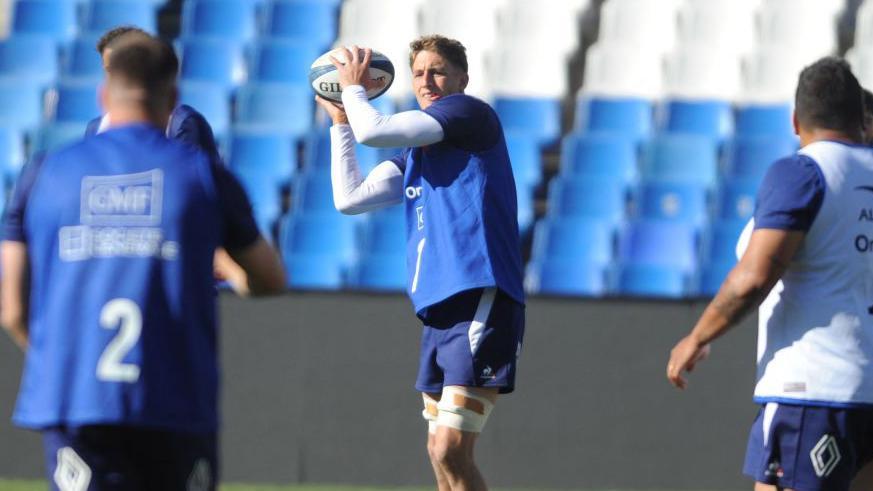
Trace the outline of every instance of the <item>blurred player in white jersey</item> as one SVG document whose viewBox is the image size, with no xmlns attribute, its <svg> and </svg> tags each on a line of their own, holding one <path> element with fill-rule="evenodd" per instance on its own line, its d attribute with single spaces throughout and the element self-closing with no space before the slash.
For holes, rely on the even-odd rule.
<svg viewBox="0 0 873 491">
<path fill-rule="evenodd" d="M 744 253 L 690 334 L 673 347 L 666 375 L 676 387 L 686 388 L 684 374 L 705 356 L 708 344 L 740 321 L 749 311 L 759 306 L 758 376 L 754 399 L 762 407 L 751 431 L 743 472 L 756 480 L 755 490 L 846 491 L 858 470 L 873 459 L 873 245 L 873 150 L 864 144 L 862 90 L 845 61 L 825 57 L 802 71 L 797 86 L 794 125 L 803 147 L 797 154 L 777 161 L 770 168 L 759 189 L 754 217 L 754 227 Z"/>
<path fill-rule="evenodd" d="M 464 94 L 468 79 L 465 49 L 459 42 L 440 36 L 428 36 L 412 42 L 410 59 L 414 91 L 421 110 L 382 115 L 368 102 L 364 86 L 371 83 L 367 75 L 371 52 L 354 47 L 346 53 L 347 65 L 333 61 L 340 73 L 343 107 L 318 99 L 331 116 L 332 172 L 333 195 L 337 209 L 350 215 L 402 203 L 406 207 L 408 293 L 424 325 L 417 387 L 424 399 L 423 417 L 428 421 L 428 451 L 440 491 L 481 491 L 487 488 L 473 460 L 474 443 L 485 424 L 499 394 L 514 391 L 516 362 L 524 332 L 524 301 L 515 187 L 501 124 L 489 104 Z M 407 148 L 399 155 L 378 165 L 364 180 L 353 152 L 356 140 L 374 146 Z"/>
</svg>

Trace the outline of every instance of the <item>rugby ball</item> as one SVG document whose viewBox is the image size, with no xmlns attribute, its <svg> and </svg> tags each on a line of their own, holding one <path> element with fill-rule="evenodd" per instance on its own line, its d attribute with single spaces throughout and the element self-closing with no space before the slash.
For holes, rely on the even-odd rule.
<svg viewBox="0 0 873 491">
<path fill-rule="evenodd" d="M 337 102 L 341 102 L 341 90 L 338 71 L 331 61 L 329 56 L 332 56 L 344 65 L 346 61 L 345 51 L 341 49 L 335 49 L 320 56 L 312 63 L 309 74 L 309 81 L 314 91 L 324 98 Z M 395 73 L 393 64 L 386 56 L 373 50 L 369 70 L 369 74 L 372 81 L 371 87 L 367 91 L 368 99 L 374 99 L 387 91 L 393 82 Z"/>
</svg>

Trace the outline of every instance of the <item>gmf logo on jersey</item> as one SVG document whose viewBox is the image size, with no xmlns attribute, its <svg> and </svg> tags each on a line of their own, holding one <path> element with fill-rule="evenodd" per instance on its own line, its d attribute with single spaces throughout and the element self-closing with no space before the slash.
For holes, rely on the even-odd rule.
<svg viewBox="0 0 873 491">
<path fill-rule="evenodd" d="M 831 435 L 825 434 L 822 437 L 811 451 L 810 456 L 815 472 L 818 477 L 826 477 L 830 475 L 841 459 L 841 454 L 836 439 Z"/>
<path fill-rule="evenodd" d="M 153 226 L 160 225 L 161 219 L 163 174 L 159 168 L 146 172 L 131 174 L 104 176 L 87 176 L 82 179 L 81 188 L 80 221 L 85 225 L 110 226 L 114 225 L 129 226 Z"/>
</svg>

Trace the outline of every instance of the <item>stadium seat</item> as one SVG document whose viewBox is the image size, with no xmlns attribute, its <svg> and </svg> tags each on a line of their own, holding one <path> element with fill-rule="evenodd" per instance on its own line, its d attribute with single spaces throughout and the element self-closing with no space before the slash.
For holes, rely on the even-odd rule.
<svg viewBox="0 0 873 491">
<path fill-rule="evenodd" d="M 618 284 L 617 293 L 630 296 L 676 298 L 681 298 L 691 293 L 689 286 L 690 278 L 687 273 L 669 267 L 654 265 L 625 265 L 620 268 L 618 275 Z"/>
<path fill-rule="evenodd" d="M 507 130 L 505 134 L 506 143 L 516 183 L 532 189 L 539 185 L 542 179 L 542 167 L 540 150 L 536 137 L 522 131 L 511 131 Z"/>
<path fill-rule="evenodd" d="M 737 109 L 735 116 L 735 131 L 737 136 L 793 136 L 794 132 L 792 121 L 792 108 L 790 104 L 770 104 L 768 105 L 746 105 Z"/>
<path fill-rule="evenodd" d="M 58 52 L 56 42 L 51 38 L 44 36 L 19 35 L 8 37 L 0 43 L 0 77 L 15 77 L 20 79 L 22 83 L 36 84 L 42 88 L 47 88 L 56 80 L 58 73 Z"/>
<path fill-rule="evenodd" d="M 62 146 L 81 139 L 83 137 L 87 123 L 83 122 L 56 122 L 52 123 L 48 123 L 40 127 L 34 150 L 37 152 L 45 152 L 54 150 Z"/>
<path fill-rule="evenodd" d="M 569 2 L 565 0 L 542 0 L 538 2 L 509 1 L 497 13 L 497 35 L 501 45 L 508 40 L 515 40 L 521 43 L 525 43 L 541 53 L 550 50 L 562 56 L 569 56 L 579 47 L 579 27 L 582 11 L 587 7 L 588 1 L 578 2 Z"/>
<path fill-rule="evenodd" d="M 365 253 L 383 256 L 394 255 L 406 255 L 407 237 L 405 207 L 401 205 L 397 205 L 369 213 L 369 221 L 365 224 L 360 246 L 360 250 Z"/>
<path fill-rule="evenodd" d="M 419 33 L 439 33 L 450 38 L 463 40 L 464 46 L 473 47 L 486 51 L 493 47 L 497 37 L 497 12 L 501 5 L 501 0 L 477 0 L 472 2 L 468 0 L 441 0 L 439 8 L 421 8 L 419 12 Z"/>
<path fill-rule="evenodd" d="M 6 126 L 0 126 L 0 174 L 5 179 L 6 183 L 13 182 L 24 163 L 24 155 L 23 136 L 20 131 L 14 128 Z M 6 187 L 0 185 L 0 189 Z"/>
<path fill-rule="evenodd" d="M 104 76 L 103 64 L 101 56 L 96 51 L 96 45 L 99 37 L 92 35 L 80 35 L 73 40 L 66 48 L 65 62 L 63 64 L 62 71 L 65 76 L 89 78 L 100 78 Z"/>
<path fill-rule="evenodd" d="M 305 141 L 304 160 L 303 167 L 308 171 L 323 173 L 329 172 L 331 161 L 331 144 L 329 131 L 325 129 L 316 129 L 309 134 Z M 395 154 L 388 149 L 381 149 L 364 145 L 357 143 L 355 147 L 355 155 L 363 176 L 379 163 L 387 158 L 392 158 Z"/>
<path fill-rule="evenodd" d="M 658 2 L 653 2 L 646 0 L 609 0 L 604 3 L 600 13 L 600 20 L 599 39 L 607 41 L 619 41 L 638 45 L 640 50 L 645 51 L 647 55 L 656 56 L 669 52 L 675 44 L 677 29 L 677 10 L 681 3 L 679 0 L 666 0 Z"/>
<path fill-rule="evenodd" d="M 379 291 L 401 291 L 406 290 L 407 274 L 406 253 L 401 254 L 364 254 L 354 267 L 351 274 L 353 278 L 351 282 L 353 286 L 363 289 Z"/>
<path fill-rule="evenodd" d="M 294 262 L 295 258 L 309 258 L 325 269 L 323 281 L 341 280 L 335 286 L 341 285 L 342 277 L 356 258 L 355 237 L 355 222 L 348 217 L 332 222 L 325 222 L 323 215 L 294 214 L 283 217 L 280 229 L 279 247 L 288 269 L 288 262 Z M 306 282 L 311 281 L 303 278 L 294 279 L 293 270 L 289 270 L 292 287 L 295 281 Z M 313 268 L 311 272 L 314 280 L 321 276 L 317 268 Z"/>
<path fill-rule="evenodd" d="M 790 104 L 794 99 L 795 91 L 799 73 L 807 65 L 819 58 L 808 51 L 799 50 L 795 47 L 783 44 L 762 44 L 744 59 L 743 100 L 748 103 L 759 104 Z"/>
<path fill-rule="evenodd" d="M 607 41 L 601 40 L 592 45 L 586 52 L 584 79 L 582 87 L 582 94 L 587 97 L 610 98 L 655 99 L 663 95 L 663 66 L 660 56 L 641 50 L 638 44 L 620 41 Z"/>
<path fill-rule="evenodd" d="M 719 144 L 723 142 L 733 133 L 733 118 L 731 104 L 726 100 L 712 100 L 708 101 L 696 100 L 672 100 L 667 103 L 666 110 L 666 119 L 664 128 L 667 132 L 674 133 L 692 134 L 709 137 Z"/>
<path fill-rule="evenodd" d="M 48 105 L 48 112 L 51 120 L 59 122 L 82 122 L 86 123 L 103 112 L 98 101 L 98 88 L 99 80 L 89 79 L 66 79 L 60 81 L 53 90 L 54 96 Z"/>
<path fill-rule="evenodd" d="M 582 98 L 577 104 L 577 115 L 576 126 L 582 132 L 615 132 L 632 139 L 637 143 L 646 139 L 651 135 L 653 128 L 653 104 L 648 100 L 636 98 Z"/>
<path fill-rule="evenodd" d="M 266 34 L 273 38 L 294 40 L 308 43 L 318 51 L 325 51 L 335 39 L 337 34 L 337 5 L 319 0 L 274 0 L 267 4 L 266 21 Z"/>
<path fill-rule="evenodd" d="M 701 269 L 700 276 L 700 282 L 699 293 L 704 296 L 714 296 L 718 291 L 730 271 L 736 265 L 736 261 L 711 262 L 704 264 Z"/>
<path fill-rule="evenodd" d="M 697 183 L 657 181 L 653 182 L 643 182 L 638 190 L 636 200 L 637 215 L 644 219 L 653 219 L 682 222 L 698 226 L 702 225 L 708 218 L 707 193 L 706 188 Z"/>
<path fill-rule="evenodd" d="M 179 51 L 181 60 L 180 79 L 186 81 L 207 82 L 220 85 L 226 89 L 234 88 L 244 82 L 247 76 L 244 56 L 241 45 L 234 40 L 215 38 L 198 37 L 183 39 L 179 45 Z"/>
<path fill-rule="evenodd" d="M 737 54 L 743 54 L 751 52 L 755 46 L 755 16 L 758 0 L 747 1 L 727 0 L 692 0 L 685 3 L 684 7 L 680 10 L 678 35 L 680 44 L 685 45 L 700 45 L 707 46 L 715 52 L 732 51 Z"/>
<path fill-rule="evenodd" d="M 388 47 L 398 43 L 406 43 L 420 35 L 418 14 L 421 0 L 379 0 L 380 8 L 373 8 L 372 0 L 344 0 L 342 4 L 339 22 L 339 33 L 336 45 L 348 45 L 352 43 L 376 47 L 385 54 Z M 385 29 L 384 25 L 391 25 L 392 29 Z M 394 57 L 389 56 L 393 61 L 397 62 Z"/>
<path fill-rule="evenodd" d="M 240 165 L 232 168 L 232 172 L 239 180 L 246 192 L 252 205 L 255 218 L 259 228 L 264 236 L 272 238 L 274 226 L 282 213 L 280 184 L 272 178 L 270 173 L 263 170 L 256 165 Z"/>
<path fill-rule="evenodd" d="M 285 268 L 288 286 L 290 288 L 313 290 L 337 290 L 342 288 L 346 269 L 342 262 L 332 255 L 314 254 L 295 254 L 293 255 L 283 255 L 283 263 Z"/>
<path fill-rule="evenodd" d="M 43 94 L 40 88 L 30 84 L 22 84 L 19 79 L 0 78 L 0 125 L 11 127 L 20 131 L 29 132 L 36 130 L 42 119 L 43 109 L 42 111 Z"/>
<path fill-rule="evenodd" d="M 97 34 L 101 34 L 108 30 L 121 25 L 130 25 L 138 27 L 152 34 L 157 34 L 157 15 L 156 6 L 151 2 L 144 2 L 125 0 L 90 0 L 84 4 L 83 31 Z"/>
<path fill-rule="evenodd" d="M 313 127 L 314 97 L 311 89 L 306 85 L 252 83 L 242 86 L 239 90 L 237 96 L 237 122 L 258 124 L 285 132 L 296 137 L 302 137 Z"/>
<path fill-rule="evenodd" d="M 713 45 L 692 45 L 681 47 L 666 57 L 665 69 L 665 88 L 669 97 L 676 99 L 733 101 L 740 94 L 741 86 L 740 55 L 730 48 L 717 51 Z"/>
<path fill-rule="evenodd" d="M 346 219 L 336 210 L 333 198 L 331 181 L 329 173 L 309 172 L 301 175 L 294 186 L 295 212 L 311 215 L 324 215 L 322 224 L 327 225 L 339 219 Z"/>
<path fill-rule="evenodd" d="M 77 32 L 76 11 L 76 3 L 71 1 L 45 0 L 16 0 L 12 8 L 12 15 L 11 30 L 14 35 L 46 35 L 59 42 L 64 42 L 73 38 Z"/>
<path fill-rule="evenodd" d="M 604 265 L 560 258 L 547 258 L 542 261 L 534 261 L 528 264 L 525 279 L 525 288 L 529 293 L 568 296 L 602 296 L 608 292 L 607 269 Z"/>
<path fill-rule="evenodd" d="M 290 183 L 295 174 L 297 166 L 296 157 L 296 148 L 293 141 L 281 132 L 264 130 L 256 127 L 239 126 L 234 129 L 230 137 L 227 160 L 229 167 L 235 171 L 245 168 L 250 172 L 264 175 L 263 179 L 274 187 L 277 191 L 281 186 Z"/>
<path fill-rule="evenodd" d="M 512 98 L 498 97 L 494 104 L 494 108 L 498 115 L 502 125 L 506 130 L 524 132 L 537 138 L 539 145 L 544 147 L 549 146 L 557 142 L 561 134 L 561 115 L 560 100 L 543 98 Z"/>
<path fill-rule="evenodd" d="M 181 33 L 183 38 L 204 36 L 221 38 L 241 42 L 247 42 L 254 38 L 256 31 L 256 2 L 248 0 L 189 0 L 183 3 L 181 25 Z"/>
<path fill-rule="evenodd" d="M 622 221 L 625 215 L 627 198 L 627 189 L 621 180 L 613 178 L 586 176 L 585 178 L 557 177 L 550 183 L 548 196 L 549 204 L 549 212 L 552 216 L 567 217 L 584 217 L 607 221 L 612 224 L 616 224 Z"/>
<path fill-rule="evenodd" d="M 216 140 L 222 141 L 230 129 L 231 103 L 228 94 L 222 86 L 206 82 L 180 81 L 179 86 L 179 102 L 191 106 L 203 115 L 212 128 Z"/>
<path fill-rule="evenodd" d="M 717 177 L 717 150 L 713 141 L 709 138 L 701 136 L 685 134 L 664 134 L 654 139 L 647 147 L 642 160 L 642 176 L 644 180 L 676 181 L 697 183 L 708 187 L 714 185 Z"/>
<path fill-rule="evenodd" d="M 563 138 L 561 154 L 561 173 L 566 176 L 601 176 L 617 178 L 628 185 L 637 178 L 637 149 L 633 137 L 617 133 L 605 132 L 591 132 L 589 133 L 572 133 Z"/>
<path fill-rule="evenodd" d="M 520 235 L 525 237 L 535 220 L 535 215 L 534 192 L 533 188 L 520 185 L 516 181 L 517 215 L 517 219 Z"/>
<path fill-rule="evenodd" d="M 570 57 L 566 51 L 553 44 L 548 44 L 542 40 L 535 40 L 525 37 L 514 37 L 507 39 L 501 39 L 493 51 L 484 55 L 484 59 L 469 59 L 470 66 L 475 69 L 477 65 L 488 68 L 481 73 L 471 72 L 470 77 L 470 84 L 480 83 L 479 90 L 484 94 L 478 94 L 475 87 L 470 90 L 472 94 L 488 100 L 490 95 L 495 99 L 563 99 L 569 91 L 569 82 L 568 69 Z M 517 63 L 520 58 L 527 59 L 527 63 Z"/>
<path fill-rule="evenodd" d="M 793 155 L 798 150 L 798 139 L 792 135 L 781 136 L 759 136 L 737 137 L 728 148 L 728 152 L 726 173 L 728 176 L 759 179 L 764 175 L 771 164 L 779 159 Z"/>
<path fill-rule="evenodd" d="M 702 238 L 702 247 L 704 262 L 713 263 L 736 262 L 737 259 L 736 248 L 739 238 L 744 228 L 748 222 L 748 219 L 732 218 L 734 219 L 722 219 L 714 221 L 710 226 Z"/>
<path fill-rule="evenodd" d="M 759 183 L 757 178 L 728 178 L 722 182 L 719 192 L 719 197 L 718 216 L 722 219 L 736 219 L 747 220 L 753 215 L 758 186 Z"/>
<path fill-rule="evenodd" d="M 838 47 L 835 25 L 839 7 L 834 8 L 835 3 L 821 0 L 767 0 L 762 2 L 758 15 L 758 38 L 761 44 L 786 44 L 793 49 L 805 53 L 813 60 L 823 56 L 835 54 Z"/>
<path fill-rule="evenodd" d="M 541 261 L 550 258 L 572 259 L 581 262 L 604 265 L 608 264 L 613 260 L 615 243 L 615 225 L 609 221 L 586 218 L 562 218 L 552 217 L 540 221 L 535 225 L 534 237 L 531 254 L 535 258 Z"/>
<path fill-rule="evenodd" d="M 619 241 L 619 258 L 622 264 L 629 265 L 645 265 L 668 266 L 682 272 L 689 273 L 694 271 L 697 265 L 698 237 L 695 226 L 687 223 L 655 220 L 639 220 L 630 224 L 622 231 Z"/>
<path fill-rule="evenodd" d="M 310 65 L 321 53 L 320 46 L 297 40 L 267 40 L 259 43 L 254 49 L 253 61 L 249 76 L 251 80 L 262 82 L 276 82 L 308 85 L 308 77 Z"/>
</svg>

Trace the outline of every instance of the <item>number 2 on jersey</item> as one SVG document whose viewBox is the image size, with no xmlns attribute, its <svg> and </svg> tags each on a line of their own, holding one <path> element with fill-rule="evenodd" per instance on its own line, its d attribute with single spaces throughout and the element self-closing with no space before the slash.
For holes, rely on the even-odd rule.
<svg viewBox="0 0 873 491">
<path fill-rule="evenodd" d="M 138 305 L 129 299 L 120 298 L 112 300 L 105 304 L 100 314 L 100 325 L 105 329 L 119 329 L 118 333 L 109 343 L 100 357 L 97 366 L 97 378 L 101 381 L 134 383 L 139 379 L 140 369 L 137 365 L 122 362 L 122 360 L 137 342 L 141 334 L 142 326 L 142 318 L 141 311 Z"/>
</svg>

